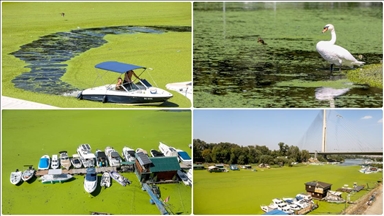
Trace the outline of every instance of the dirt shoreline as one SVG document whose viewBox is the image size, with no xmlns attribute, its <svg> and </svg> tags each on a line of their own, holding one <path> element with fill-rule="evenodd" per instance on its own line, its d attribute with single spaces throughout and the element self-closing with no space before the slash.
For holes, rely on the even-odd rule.
<svg viewBox="0 0 384 216">
<path fill-rule="evenodd" d="M 351 205 L 341 214 L 350 215 L 382 215 L 383 211 L 383 188 L 381 183 L 380 185 L 369 192 L 360 198 L 356 201 L 356 204 Z M 375 197 L 375 199 L 373 203 L 369 206 L 368 207 L 367 203 L 369 199 L 373 194 Z"/>
</svg>

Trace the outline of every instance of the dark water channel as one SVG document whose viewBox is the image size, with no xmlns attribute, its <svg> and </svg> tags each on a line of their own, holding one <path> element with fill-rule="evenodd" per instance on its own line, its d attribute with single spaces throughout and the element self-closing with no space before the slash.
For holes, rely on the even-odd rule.
<svg viewBox="0 0 384 216">
<path fill-rule="evenodd" d="M 21 46 L 19 50 L 11 54 L 27 63 L 26 68 L 30 69 L 30 72 L 26 72 L 14 78 L 12 81 L 16 87 L 29 91 L 42 93 L 59 95 L 79 90 L 70 84 L 60 80 L 66 71 L 67 64 L 63 63 L 74 57 L 93 48 L 99 47 L 108 42 L 103 39 L 106 34 L 124 34 L 145 33 L 160 34 L 168 31 L 183 32 L 190 32 L 192 27 L 162 26 L 139 27 L 137 26 L 116 26 L 114 27 L 93 28 L 85 29 L 78 29 L 67 32 L 59 32 L 41 37 L 37 40 L 25 45 Z"/>
<path fill-rule="evenodd" d="M 194 84 L 194 107 L 201 107 L 329 107 L 329 102 L 316 99 L 315 94 L 316 90 L 322 87 L 329 87 L 337 89 L 349 89 L 345 94 L 338 97 L 335 101 L 336 107 L 382 107 L 382 89 L 370 87 L 366 85 L 357 85 L 350 82 L 344 73 L 348 68 L 342 68 L 341 74 L 337 71 L 330 74 L 329 70 L 330 66 L 316 51 L 316 45 L 318 41 L 331 39 L 330 33 L 321 34 L 324 25 L 332 22 L 335 26 L 337 37 L 337 44 L 346 48 L 356 57 L 361 54 L 366 65 L 379 63 L 382 59 L 382 3 L 367 4 L 363 3 L 352 4 L 342 3 L 260 3 L 250 2 L 244 3 L 202 2 L 194 4 L 194 66 L 193 70 Z M 257 42 L 259 38 L 263 39 L 265 44 Z M 363 25 L 365 30 L 360 31 Z"/>
</svg>

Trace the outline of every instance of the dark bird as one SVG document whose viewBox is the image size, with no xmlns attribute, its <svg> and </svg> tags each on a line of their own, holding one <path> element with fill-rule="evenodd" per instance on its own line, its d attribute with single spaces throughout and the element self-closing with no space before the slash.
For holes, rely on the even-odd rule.
<svg viewBox="0 0 384 216">
<path fill-rule="evenodd" d="M 60 13 L 60 14 L 63 18 L 65 15 L 65 13 Z"/>
<path fill-rule="evenodd" d="M 267 43 L 265 43 L 263 39 L 259 37 L 257 42 L 263 44 L 263 45 L 267 45 Z"/>
</svg>

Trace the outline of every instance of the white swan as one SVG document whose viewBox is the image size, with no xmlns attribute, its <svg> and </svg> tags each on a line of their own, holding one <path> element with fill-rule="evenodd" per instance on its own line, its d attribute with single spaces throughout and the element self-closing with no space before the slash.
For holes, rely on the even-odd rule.
<svg viewBox="0 0 384 216">
<path fill-rule="evenodd" d="M 332 37 L 330 41 L 321 41 L 317 43 L 316 48 L 319 54 L 327 61 L 331 64 L 331 73 L 333 70 L 333 65 L 335 65 L 339 66 L 339 70 L 341 71 L 341 66 L 348 66 L 352 68 L 353 68 L 353 64 L 354 65 L 362 66 L 365 62 L 358 61 L 352 56 L 350 52 L 342 47 L 335 45 L 336 39 L 336 34 L 334 26 L 331 24 L 327 24 L 324 28 L 322 32 L 331 31 L 331 35 Z"/>
</svg>

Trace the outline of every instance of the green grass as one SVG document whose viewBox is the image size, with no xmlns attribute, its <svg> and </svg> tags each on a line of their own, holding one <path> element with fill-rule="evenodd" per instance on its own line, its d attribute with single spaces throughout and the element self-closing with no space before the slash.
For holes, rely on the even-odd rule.
<svg viewBox="0 0 384 216">
<path fill-rule="evenodd" d="M 336 190 L 346 184 L 352 186 L 355 181 L 359 185 L 367 185 L 374 186 L 378 180 L 382 180 L 382 173 L 368 175 L 360 173 L 358 166 L 338 166 L 326 165 L 324 166 L 310 166 L 288 167 L 269 169 L 256 168 L 256 173 L 250 170 L 230 171 L 227 173 L 210 173 L 204 170 L 198 170 L 194 171 L 194 214 L 263 214 L 260 205 L 269 205 L 273 198 L 293 197 L 299 193 L 305 192 L 305 187 L 304 183 L 315 180 L 326 182 L 332 184 L 332 190 Z M 336 214 L 340 212 L 344 209 L 344 204 L 332 204 L 324 202 L 319 202 L 320 207 L 310 214 Z M 362 191 L 351 197 L 352 201 L 356 200 L 367 191 Z"/>
<path fill-rule="evenodd" d="M 2 214 L 89 214 L 89 211 L 98 211 L 109 212 L 113 214 L 159 214 L 159 209 L 149 203 L 149 197 L 146 192 L 142 191 L 136 175 L 132 173 L 123 174 L 133 182 L 131 186 L 124 187 L 113 181 L 111 188 L 103 189 L 98 188 L 99 192 L 94 196 L 89 195 L 83 188 L 83 176 L 75 176 L 75 180 L 67 183 L 50 185 L 41 184 L 37 179 L 30 184 L 25 182 L 19 186 L 15 186 L 9 183 L 9 174 L 16 169 L 24 169 L 23 165 L 33 165 L 36 169 L 40 157 L 46 154 L 50 155 L 55 154 L 62 150 L 67 150 L 69 155 L 75 154 L 78 146 L 83 143 L 89 143 L 93 151 L 111 146 L 121 153 L 124 146 L 128 146 L 135 149 L 140 147 L 146 150 L 157 149 L 160 141 L 175 147 L 191 152 L 188 146 L 191 142 L 191 111 L 185 111 L 177 112 L 173 111 L 137 110 L 49 110 L 2 110 L 2 179 L 3 183 L 2 188 L 3 197 L 2 202 Z M 163 198 L 170 196 L 170 204 L 173 212 L 179 212 L 186 214 L 191 214 L 191 188 L 180 184 L 159 185 Z M 164 122 L 173 122 L 168 125 Z"/>
<path fill-rule="evenodd" d="M 52 105 L 60 107 L 85 107 L 114 108 L 123 106 L 114 104 L 104 104 L 95 102 L 79 101 L 74 98 L 30 92 L 15 88 L 11 81 L 17 76 L 28 71 L 25 67 L 25 62 L 9 54 L 18 50 L 20 46 L 32 42 L 42 36 L 58 32 L 66 32 L 79 27 L 83 29 L 87 28 L 130 25 L 139 26 L 191 26 L 191 2 L 159 2 L 145 2 L 141 3 L 123 2 L 114 2 L 110 3 L 104 2 L 69 2 L 64 3 L 58 2 L 37 2 L 12 3 L 2 3 L 2 32 L 3 44 L 2 75 L 3 95 Z M 167 83 L 187 81 L 191 80 L 191 50 L 192 44 L 191 33 L 167 32 L 159 34 L 108 35 L 104 38 L 109 42 L 98 48 L 90 50 L 68 61 L 67 73 L 61 78 L 76 87 L 81 88 L 91 87 L 96 77 L 94 65 L 107 60 L 116 60 L 149 67 L 154 69 L 151 74 L 158 86 L 163 89 Z M 186 108 L 191 107 L 191 102 L 180 94 L 171 91 L 175 96 L 163 106 L 176 106 Z M 110 81 L 116 81 L 116 76 L 111 79 L 104 79 Z M 60 16 L 60 12 L 65 12 L 65 17 Z M 149 78 L 148 74 L 143 78 Z"/>
<path fill-rule="evenodd" d="M 381 64 L 376 64 L 372 65 L 369 65 L 357 70 L 355 70 L 349 71 L 347 75 L 350 80 L 354 82 L 362 84 L 366 84 L 373 87 L 383 88 L 383 65 Z"/>
</svg>

